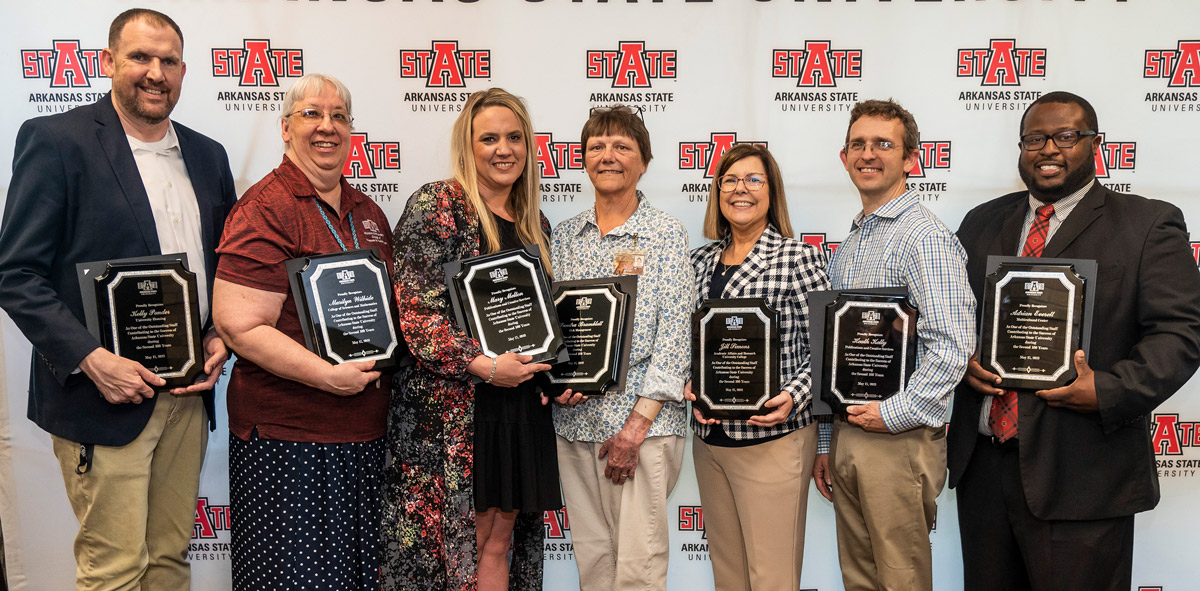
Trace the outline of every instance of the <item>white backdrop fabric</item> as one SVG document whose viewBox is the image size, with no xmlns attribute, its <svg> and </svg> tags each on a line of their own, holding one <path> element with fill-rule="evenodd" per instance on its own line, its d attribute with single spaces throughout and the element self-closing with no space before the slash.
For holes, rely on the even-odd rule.
<svg viewBox="0 0 1200 591">
<path fill-rule="evenodd" d="M 590 107 L 620 102 L 643 105 L 655 156 L 640 185 L 654 205 L 679 218 L 699 247 L 710 165 L 733 142 L 766 142 L 782 165 L 793 225 L 807 239 L 831 251 L 844 236 L 861 203 L 838 159 L 850 108 L 858 99 L 893 97 L 914 113 L 922 131 L 922 167 L 909 184 L 952 229 L 975 204 L 1022 187 L 1016 172 L 1018 122 L 1023 109 L 1041 93 L 1065 88 L 1094 103 L 1104 135 L 1100 180 L 1119 189 L 1174 202 L 1194 225 L 1200 224 L 1200 185 L 1192 145 L 1200 130 L 1200 3 L 1151 1 L 851 0 L 605 2 L 601 0 L 175 0 L 143 2 L 172 16 L 185 31 L 187 74 L 174 118 L 224 143 L 241 193 L 278 164 L 280 99 L 295 77 L 314 71 L 338 76 L 353 91 L 356 146 L 346 170 L 350 181 L 377 200 L 394 224 L 417 186 L 448 175 L 449 129 L 468 93 L 499 85 L 527 99 L 539 137 L 544 212 L 554 224 L 591 206 L 593 196 L 581 164 L 577 138 Z M 25 418 L 30 345 L 5 315 L 1 324 L 0 509 L 12 590 L 70 589 L 73 578 L 72 541 L 76 527 L 47 435 Z M 111 88 L 98 62 L 112 17 L 135 4 L 122 1 L 4 0 L 0 29 L 0 161 L 11 162 L 14 137 L 21 121 L 91 102 Z M 1194 380 L 1154 414 L 1163 500 L 1155 511 L 1137 516 L 1135 589 L 1195 590 L 1200 564 L 1194 533 L 1200 525 L 1195 505 L 1200 491 L 1200 385 Z M 210 438 L 193 539 L 194 590 L 205 591 L 230 588 L 227 433 L 223 427 Z M 713 587 L 699 500 L 690 459 L 669 504 L 674 512 L 668 587 L 674 591 Z M 809 509 L 803 588 L 840 590 L 831 505 L 813 492 Z M 936 589 L 962 589 L 955 497 L 947 490 L 939 501 L 940 518 L 932 537 Z M 546 589 L 569 589 L 578 586 L 566 515 L 546 515 Z M 219 424 L 225 425 L 223 387 L 218 390 Z M 12 174 L 6 166 L 0 180 L 5 194 Z"/>
</svg>

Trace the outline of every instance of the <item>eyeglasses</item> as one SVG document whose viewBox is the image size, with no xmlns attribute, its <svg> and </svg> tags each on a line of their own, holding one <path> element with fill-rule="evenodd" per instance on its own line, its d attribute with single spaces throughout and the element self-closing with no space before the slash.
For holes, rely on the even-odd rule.
<svg viewBox="0 0 1200 591">
<path fill-rule="evenodd" d="M 767 177 L 763 174 L 750 174 L 743 178 L 740 178 L 733 175 L 727 175 L 718 179 L 718 185 L 721 191 L 726 193 L 735 191 L 739 182 L 743 182 L 747 190 L 752 191 L 758 190 L 767 185 Z"/>
<path fill-rule="evenodd" d="M 616 105 L 618 106 L 606 107 L 592 107 L 589 111 L 589 119 L 597 114 L 607 113 L 608 112 L 619 109 L 627 109 L 638 116 L 644 122 L 644 107 L 639 105 Z"/>
<path fill-rule="evenodd" d="M 1082 130 L 1067 130 L 1050 135 L 1038 134 L 1025 135 L 1020 138 L 1020 144 L 1026 151 L 1036 151 L 1041 149 L 1045 146 L 1047 139 L 1051 139 L 1057 148 L 1069 148 L 1077 145 L 1083 137 L 1099 135 L 1096 131 Z"/>
<path fill-rule="evenodd" d="M 876 152 L 885 153 L 889 152 L 900 147 L 900 146 L 893 142 L 884 140 L 886 141 L 873 142 L 853 141 L 844 144 L 844 150 L 849 154 L 856 154 L 861 153 L 870 147 Z"/>
<path fill-rule="evenodd" d="M 318 123 L 323 120 L 327 113 L 333 124 L 344 127 L 349 127 L 353 122 L 354 118 L 346 112 L 338 111 L 328 113 L 314 108 L 307 108 L 292 112 L 288 115 L 297 115 L 309 122 Z"/>
</svg>

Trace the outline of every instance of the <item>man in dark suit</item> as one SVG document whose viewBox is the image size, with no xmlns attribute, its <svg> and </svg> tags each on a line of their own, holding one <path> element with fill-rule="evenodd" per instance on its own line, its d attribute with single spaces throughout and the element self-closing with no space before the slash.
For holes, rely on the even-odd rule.
<svg viewBox="0 0 1200 591">
<path fill-rule="evenodd" d="M 1150 428 L 1150 413 L 1184 384 L 1200 364 L 1200 278 L 1181 211 L 1169 203 L 1110 191 L 1095 181 L 1095 156 L 1099 147 L 1096 112 L 1086 100 L 1066 92 L 1053 92 L 1040 97 L 1025 111 L 1021 126 L 1019 172 L 1029 191 L 1010 194 L 976 207 L 964 217 L 958 235 L 968 254 L 968 274 L 977 298 L 983 303 L 987 255 L 1096 259 L 1094 318 L 1090 354 L 1076 351 L 1072 360 L 1079 376 L 1067 386 L 1044 390 L 1004 390 L 997 387 L 999 379 L 973 359 L 956 394 L 949 438 L 950 483 L 957 491 L 966 590 L 1130 590 L 1135 513 L 1153 508 L 1160 498 Z"/>
<path fill-rule="evenodd" d="M 75 544 L 78 589 L 187 589 L 191 581 L 186 555 L 193 523 L 200 468 L 213 415 L 211 390 L 228 355 L 224 345 L 210 328 L 204 338 L 205 376 L 194 385 L 165 391 L 165 382 L 137 362 L 107 352 L 84 325 L 84 307 L 76 274 L 76 263 L 185 251 L 198 280 L 202 322 L 208 326 L 208 295 L 216 262 L 215 248 L 236 195 L 226 153 L 218 143 L 169 120 L 184 74 L 182 33 L 169 16 L 136 8 L 120 14 L 112 24 L 101 64 L 112 79 L 112 92 L 95 103 L 61 114 L 26 121 L 17 135 L 12 178 L 0 227 L 0 304 L 33 345 L 28 416 L 51 435 L 73 509 L 81 524 Z"/>
</svg>

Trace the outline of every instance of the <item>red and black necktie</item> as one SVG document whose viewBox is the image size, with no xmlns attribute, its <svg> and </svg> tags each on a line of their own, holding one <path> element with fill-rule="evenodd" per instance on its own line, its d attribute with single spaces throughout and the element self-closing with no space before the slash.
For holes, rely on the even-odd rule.
<svg viewBox="0 0 1200 591">
<path fill-rule="evenodd" d="M 1018 409 L 1018 398 L 1015 390 L 1007 390 L 1002 395 L 994 396 L 989 415 L 988 424 L 994 435 L 1001 443 L 1017 437 Z M 1049 227 L 1049 221 L 1054 213 L 1054 206 L 1049 204 L 1037 208 L 1035 218 L 1030 227 L 1021 255 L 1025 257 L 1040 257 L 1044 249 Z"/>
</svg>

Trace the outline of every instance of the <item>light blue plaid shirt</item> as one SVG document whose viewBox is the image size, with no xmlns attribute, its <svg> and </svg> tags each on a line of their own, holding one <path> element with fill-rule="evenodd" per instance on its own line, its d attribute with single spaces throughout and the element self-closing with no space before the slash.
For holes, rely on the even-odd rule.
<svg viewBox="0 0 1200 591">
<path fill-rule="evenodd" d="M 916 366 L 905 391 L 879 404 L 883 421 L 891 432 L 900 432 L 924 425 L 938 427 L 943 426 L 953 390 L 962 378 L 975 345 L 975 303 L 965 268 L 967 257 L 956 236 L 911 193 L 904 193 L 868 215 L 857 214 L 849 235 L 834 253 L 828 271 L 833 289 L 907 287 L 919 313 L 917 325 L 918 344 Z"/>
</svg>

